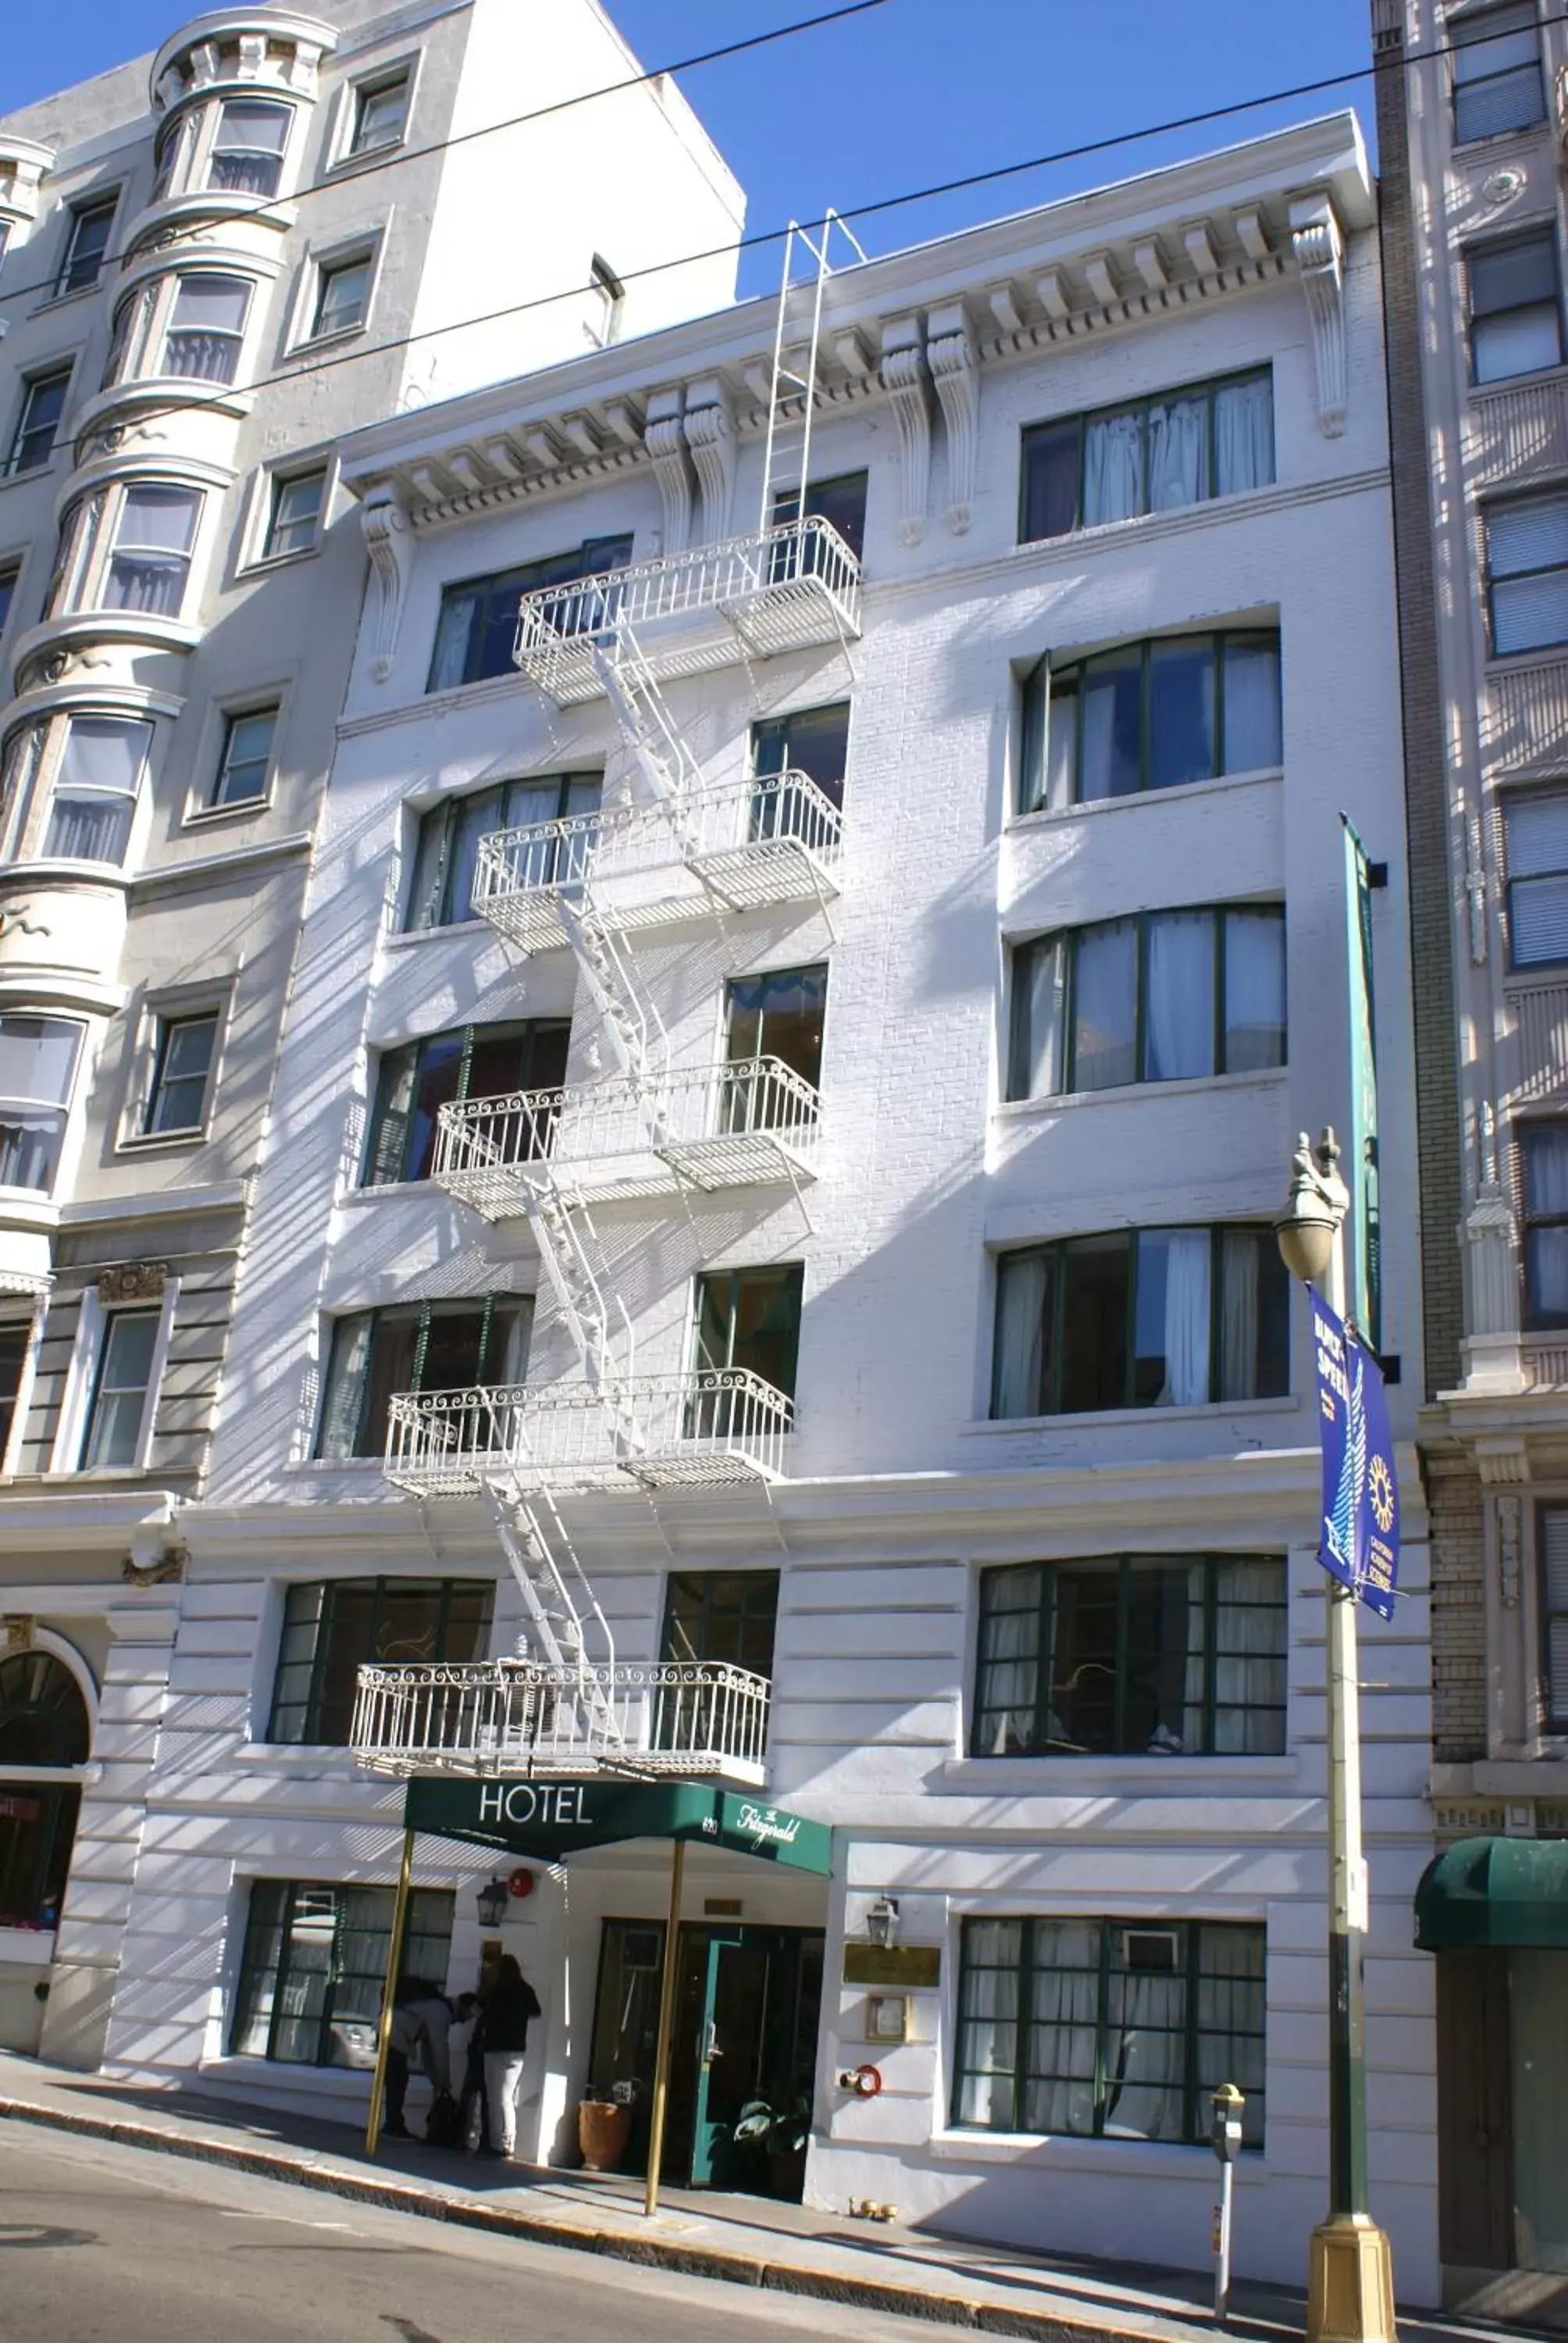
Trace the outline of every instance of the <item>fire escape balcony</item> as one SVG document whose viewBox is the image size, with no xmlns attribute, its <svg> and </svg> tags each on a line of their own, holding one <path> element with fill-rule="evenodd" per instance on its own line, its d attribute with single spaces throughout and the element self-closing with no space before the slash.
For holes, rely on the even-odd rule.
<svg viewBox="0 0 1568 2343">
<path fill-rule="evenodd" d="M 768 1679 L 726 1663 L 618 1664 L 595 1670 L 501 1658 L 488 1663 L 361 1666 L 349 1742 L 357 1765 L 380 1774 L 518 1775 L 538 1778 L 605 1773 L 637 1778 L 710 1778 L 754 1787 L 764 1784 L 770 1686 Z"/>
<path fill-rule="evenodd" d="M 385 1471 L 393 1484 L 423 1497 L 471 1493 L 487 1482 L 525 1489 L 604 1489 L 633 1481 L 646 1487 L 717 1487 L 783 1477 L 794 1407 L 789 1396 L 746 1369 L 702 1369 L 678 1373 L 626 1376 L 611 1382 L 566 1381 L 543 1385 L 461 1389 L 395 1396 L 390 1403 Z"/>
<path fill-rule="evenodd" d="M 859 633 L 859 568 L 857 558 L 826 519 L 809 515 L 766 530 L 535 591 L 522 598 L 514 655 L 517 665 L 536 687 L 560 706 L 594 699 L 606 690 L 600 660 L 614 657 L 618 628 L 630 629 L 648 672 L 658 681 L 706 672 L 752 657 L 766 657 L 849 639 Z"/>
<path fill-rule="evenodd" d="M 522 1216 L 543 1190 L 552 1188 L 573 1202 L 627 1201 L 677 1193 L 685 1186 L 703 1191 L 813 1179 L 820 1102 L 819 1091 L 781 1061 L 769 1057 L 648 1076 L 641 1083 L 619 1077 L 574 1088 L 528 1091 L 447 1104 L 440 1110 L 432 1175 L 447 1191 L 494 1222 Z"/>
<path fill-rule="evenodd" d="M 525 952 L 561 948 L 569 941 L 563 901 L 607 928 L 624 930 L 665 924 L 710 913 L 712 896 L 738 910 L 794 900 L 827 901 L 837 890 L 836 870 L 842 832 L 842 812 L 805 773 L 791 771 L 684 790 L 668 801 L 631 805 L 492 833 L 481 840 L 472 895 L 475 908 L 505 939 Z"/>
</svg>

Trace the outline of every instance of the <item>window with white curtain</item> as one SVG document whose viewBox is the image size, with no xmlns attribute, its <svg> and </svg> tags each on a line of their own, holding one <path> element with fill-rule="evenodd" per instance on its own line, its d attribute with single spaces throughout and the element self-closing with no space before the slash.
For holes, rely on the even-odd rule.
<svg viewBox="0 0 1568 2343">
<path fill-rule="evenodd" d="M 1027 814 L 1234 774 L 1277 769 L 1282 762 L 1280 636 L 1276 628 L 1241 628 L 1138 640 L 1057 666 L 1042 659 L 1023 681 L 1018 810 Z"/>
<path fill-rule="evenodd" d="M 158 372 L 169 376 L 230 386 L 236 377 L 252 287 L 243 277 L 205 273 L 182 276 L 173 300 Z"/>
<path fill-rule="evenodd" d="M 1266 1932 L 1261 1925 L 1197 1921 L 1040 1917 L 968 1917 L 962 1923 L 952 2114 L 955 2127 L 1013 2133 L 1207 2143 L 1211 2094 L 1222 2083 L 1234 2082 L 1244 2094 L 1243 2144 L 1256 2149 L 1264 2143 Z"/>
<path fill-rule="evenodd" d="M 1289 1389 L 1289 1284 L 1270 1228 L 1231 1223 L 1226 1226 L 1119 1231 L 1006 1252 L 998 1261 L 990 1414 L 1000 1420 L 1151 1406 L 1187 1406 L 1284 1395 Z"/>
<path fill-rule="evenodd" d="M 104 716 L 72 716 L 54 779 L 48 823 L 42 848 L 42 855 L 122 866 L 128 848 L 136 799 L 152 739 L 152 724 L 142 720 Z"/>
<path fill-rule="evenodd" d="M 0 1186 L 48 1192 L 56 1174 L 84 1030 L 79 1023 L 58 1018 L 8 1012 L 0 1016 Z"/>
<path fill-rule="evenodd" d="M 1498 657 L 1568 642 L 1568 496 L 1554 495 L 1494 506 L 1486 516 L 1488 598 L 1493 653 Z"/>
<path fill-rule="evenodd" d="M 992 1568 L 980 1574 L 979 1635 L 970 1748 L 975 1756 L 1087 1755 L 1277 1755 L 1285 1748 L 1286 1584 L 1284 1560 L 1281 1556 L 1138 1555 Z"/>
<path fill-rule="evenodd" d="M 1453 136 L 1457 145 L 1533 126 L 1545 120 L 1545 96 L 1541 61 L 1539 19 L 1535 0 L 1517 0 L 1515 4 L 1452 18 L 1444 30 L 1452 45 Z"/>
<path fill-rule="evenodd" d="M 1568 960 L 1568 792 L 1520 792 L 1503 800 L 1507 856 L 1507 896 L 1512 961 L 1516 968 Z"/>
<path fill-rule="evenodd" d="M 1286 1040 L 1283 907 L 1247 906 L 1150 912 L 1030 940 L 1014 947 L 1007 1097 L 1019 1100 L 1134 1083 L 1260 1071 L 1284 1065 Z"/>
<path fill-rule="evenodd" d="M 1524 1242 L 1525 1323 L 1533 1331 L 1568 1326 L 1568 1121 L 1520 1124 L 1518 1133 L 1523 1162 L 1525 1218 Z"/>
<path fill-rule="evenodd" d="M 1071 416 L 1028 427 L 1022 436 L 1020 541 L 1033 541 L 1271 485 L 1276 474 L 1271 368 L 1168 391 L 1117 408 Z"/>
<path fill-rule="evenodd" d="M 206 183 L 214 189 L 269 197 L 277 192 L 293 111 L 288 106 L 266 100 L 237 97 L 224 100 L 209 156 Z"/>
<path fill-rule="evenodd" d="M 1549 1730 L 1568 1733 L 1568 1506 L 1541 1506 L 1537 1518 L 1541 1575 L 1542 1637 L 1542 1672 Z"/>
<path fill-rule="evenodd" d="M 102 598 L 104 607 L 177 618 L 184 600 L 201 499 L 198 490 L 139 481 L 126 488 L 121 500 Z"/>
</svg>

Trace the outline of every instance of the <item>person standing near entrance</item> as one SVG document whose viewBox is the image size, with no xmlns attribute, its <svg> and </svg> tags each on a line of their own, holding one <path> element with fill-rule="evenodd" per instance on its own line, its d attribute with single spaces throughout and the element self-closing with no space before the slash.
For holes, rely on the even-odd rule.
<svg viewBox="0 0 1568 2343">
<path fill-rule="evenodd" d="M 452 2006 L 437 1988 L 421 1980 L 404 1979 L 397 1991 L 389 2030 L 386 2086 L 386 2133 L 392 2137 L 408 2137 L 404 2107 L 413 2062 L 417 2057 L 437 2097 L 449 2090 L 448 2042 Z"/>
<path fill-rule="evenodd" d="M 483 2002 L 484 2074 L 491 2123 L 502 2157 L 512 2158 L 516 2144 L 518 2100 L 525 2066 L 528 2024 L 542 2014 L 538 1995 L 523 1976 L 516 1957 L 507 1953 L 499 1961 L 496 1980 Z"/>
</svg>

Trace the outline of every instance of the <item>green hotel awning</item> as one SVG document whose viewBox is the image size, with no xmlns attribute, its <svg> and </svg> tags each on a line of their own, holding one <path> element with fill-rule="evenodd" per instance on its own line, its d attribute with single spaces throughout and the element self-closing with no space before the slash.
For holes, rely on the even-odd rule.
<svg viewBox="0 0 1568 2343">
<path fill-rule="evenodd" d="M 1414 1898 L 1417 1949 L 1432 1951 L 1462 1947 L 1568 1947 L 1568 1841 L 1487 1836 L 1466 1839 L 1444 1850 L 1426 1867 Z"/>
<path fill-rule="evenodd" d="M 591 1847 L 636 1839 L 681 1839 L 704 1843 L 826 1876 L 830 1869 L 831 1829 L 759 1799 L 705 1785 L 628 1782 L 602 1775 L 573 1780 L 414 1778 L 407 1785 L 404 1827 L 558 1863 Z"/>
</svg>

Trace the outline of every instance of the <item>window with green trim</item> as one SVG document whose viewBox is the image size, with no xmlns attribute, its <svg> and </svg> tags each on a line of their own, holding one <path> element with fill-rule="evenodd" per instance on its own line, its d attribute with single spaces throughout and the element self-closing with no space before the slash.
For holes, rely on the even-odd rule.
<svg viewBox="0 0 1568 2343">
<path fill-rule="evenodd" d="M 1061 417 L 1026 428 L 1022 436 L 1020 541 L 1037 540 L 1271 485 L 1276 476 L 1271 370 L 1264 368 L 1163 392 L 1123 406 Z"/>
<path fill-rule="evenodd" d="M 990 1413 L 997 1419 L 1283 1396 L 1289 1388 L 1290 1288 L 1271 1228 L 1232 1225 L 1112 1232 L 1007 1252 L 999 1259 Z"/>
<path fill-rule="evenodd" d="M 1266 1070 L 1285 1063 L 1285 962 L 1283 908 L 1248 906 L 1143 913 L 1018 944 L 1012 951 L 1008 1099 L 1014 1101 L 1145 1082 Z"/>
<path fill-rule="evenodd" d="M 426 930 L 477 918 L 474 896 L 481 839 L 497 831 L 548 823 L 596 811 L 601 799 L 602 774 L 578 772 L 517 779 L 443 801 L 421 817 L 405 923 L 407 930 Z M 529 857 L 529 877 L 535 884 L 549 884 L 556 875 L 556 856 Z"/>
<path fill-rule="evenodd" d="M 755 723 L 751 735 L 752 769 L 755 778 L 769 778 L 787 771 L 800 771 L 812 780 L 834 807 L 842 809 L 850 710 L 848 701 L 793 711 L 782 717 Z"/>
<path fill-rule="evenodd" d="M 1265 1929 L 1256 1924 L 1040 1917 L 967 1918 L 962 1925 L 953 2101 L 955 2127 L 1010 2133 L 1208 2144 L 1212 2092 L 1231 2082 L 1244 2093 L 1243 2144 L 1256 2149 L 1263 2145 L 1265 2086 Z"/>
<path fill-rule="evenodd" d="M 568 552 L 524 566 L 453 583 L 444 588 L 427 690 L 438 691 L 492 677 L 515 674 L 513 653 L 523 595 L 628 565 L 634 540 L 628 534 L 590 539 Z M 573 616 L 574 631 L 581 631 L 580 616 Z"/>
<path fill-rule="evenodd" d="M 427 1302 L 347 1314 L 333 1321 L 317 1453 L 327 1460 L 379 1456 L 385 1452 L 390 1401 L 395 1394 L 519 1384 L 525 1378 L 534 1302 L 529 1297 L 493 1294 L 477 1300 Z"/>
<path fill-rule="evenodd" d="M 1285 1743 L 1287 1592 L 1282 1556 L 1142 1555 L 1010 1566 L 982 1571 L 971 1750 L 974 1756 L 1086 1755 L 1257 1755 L 1283 1753 Z"/>
<path fill-rule="evenodd" d="M 1133 641 L 1065 665 L 1039 662 L 1023 681 L 1018 811 L 1061 810 L 1069 806 L 1241 773 L 1278 769 L 1282 761 L 1280 638 L 1277 628 L 1240 628 Z"/>
<path fill-rule="evenodd" d="M 570 1029 L 568 1020 L 536 1020 L 517 1023 L 457 1029 L 382 1052 L 367 1142 L 363 1185 L 420 1182 L 429 1178 L 435 1156 L 439 1110 L 446 1103 L 506 1097 L 516 1092 L 557 1090 L 564 1085 Z M 538 1116 L 538 1153 L 548 1153 L 557 1118 L 545 1111 Z"/>
<path fill-rule="evenodd" d="M 288 1586 L 267 1737 L 272 1743 L 346 1745 L 348 1738 L 360 1665 L 474 1661 L 486 1656 L 495 1590 L 489 1581 L 377 1577 L 298 1584 Z"/>
<path fill-rule="evenodd" d="M 695 1367 L 699 1371 L 748 1370 L 791 1398 L 795 1385 L 803 1284 L 803 1263 L 706 1272 L 695 1279 Z"/>
<path fill-rule="evenodd" d="M 391 1888 L 261 1880 L 253 1883 L 229 2046 L 231 2054 L 294 2064 L 371 2070 L 376 2064 L 377 2031 L 390 1953 L 394 1897 Z M 452 1891 L 415 1889 L 409 1898 L 402 1967 L 404 1980 L 419 1979 L 443 1990 L 449 1965 L 455 1900 Z"/>
</svg>

